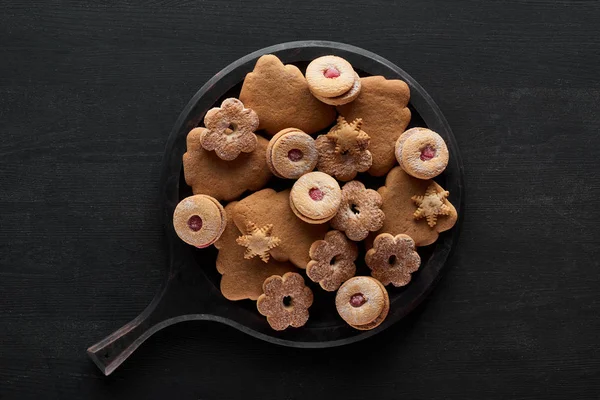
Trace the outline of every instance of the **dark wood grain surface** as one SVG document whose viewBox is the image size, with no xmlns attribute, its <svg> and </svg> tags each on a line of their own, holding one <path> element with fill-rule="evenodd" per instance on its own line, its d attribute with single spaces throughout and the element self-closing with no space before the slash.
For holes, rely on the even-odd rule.
<svg viewBox="0 0 600 400">
<path fill-rule="evenodd" d="M 372 399 L 592 399 L 600 394 L 600 279 L 599 250 L 600 2 L 594 1 L 294 1 L 124 1 L 115 6 L 103 1 L 17 1 L 0 4 L 0 399 L 84 399 L 153 398 L 202 399 Z M 343 348 L 309 350 L 275 347 L 217 323 L 192 322 L 168 328 L 152 337 L 113 375 L 105 378 L 86 357 L 85 348 L 135 317 L 150 302 L 160 282 L 166 258 L 158 199 L 158 179 L 165 140 L 181 109 L 201 85 L 225 65 L 254 50 L 280 42 L 306 39 L 336 40 L 366 48 L 398 64 L 422 84 L 437 101 L 453 129 L 463 154 L 467 188 L 463 229 L 458 247 L 441 282 L 418 312 L 373 339 Z"/>
</svg>

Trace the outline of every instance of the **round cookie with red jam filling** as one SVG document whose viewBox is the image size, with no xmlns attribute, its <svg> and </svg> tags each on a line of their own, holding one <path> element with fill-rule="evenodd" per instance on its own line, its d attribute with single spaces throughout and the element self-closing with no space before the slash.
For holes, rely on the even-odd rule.
<svg viewBox="0 0 600 400">
<path fill-rule="evenodd" d="M 447 145 L 441 136 L 432 130 L 425 128 L 418 127 L 407 130 L 398 138 L 395 148 L 395 155 L 402 169 L 410 175 L 419 179 L 431 179 L 437 176 L 443 172 L 448 164 L 449 156 Z"/>
<path fill-rule="evenodd" d="M 324 97 L 313 93 L 314 97 L 324 103 L 335 106 L 340 106 L 349 103 L 353 101 L 357 98 L 360 93 L 361 87 L 361 81 L 359 75 L 355 72 L 355 80 L 353 86 L 346 92 L 339 96 L 331 97 Z"/>
<path fill-rule="evenodd" d="M 220 237 L 224 230 L 226 225 L 226 217 L 225 210 L 217 200 L 212 197 L 205 195 L 195 195 L 183 199 L 177 206 L 174 212 L 173 219 L 173 225 L 178 236 L 185 242 L 193 246 L 200 248 L 204 248 L 210 246 Z"/>
<path fill-rule="evenodd" d="M 335 216 L 340 206 L 342 194 L 339 185 L 335 179 L 325 173 L 319 172 L 310 172 L 300 177 L 294 184 L 290 193 L 290 206 L 292 210 L 299 218 L 308 223 L 313 224 L 321 224 L 326 222 Z"/>
<path fill-rule="evenodd" d="M 314 169 L 318 160 L 318 154 L 314 140 L 311 136 L 296 128 L 287 128 L 276 134 L 270 141 L 266 151 L 267 164 L 274 175 L 281 178 L 296 179 Z"/>
<path fill-rule="evenodd" d="M 339 289 L 336 296 L 336 307 L 340 316 L 351 326 L 356 329 L 363 330 L 369 330 L 378 326 L 384 321 L 388 314 L 390 305 L 388 293 L 383 285 L 375 279 L 370 277 L 359 276 L 347 280 Z"/>
<path fill-rule="evenodd" d="M 355 83 L 356 78 L 356 74 L 350 63 L 344 59 L 340 57 L 330 55 L 317 58 L 308 65 L 306 71 L 306 78 L 309 88 L 313 95 L 330 98 L 342 95 L 350 90 Z"/>
</svg>

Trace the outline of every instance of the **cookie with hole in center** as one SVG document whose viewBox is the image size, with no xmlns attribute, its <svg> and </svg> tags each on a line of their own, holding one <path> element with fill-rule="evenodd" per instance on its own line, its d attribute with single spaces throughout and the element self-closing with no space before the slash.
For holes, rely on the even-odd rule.
<svg viewBox="0 0 600 400">
<path fill-rule="evenodd" d="M 226 226 L 226 213 L 220 203 L 215 199 L 206 195 L 195 195 L 186 198 L 179 202 L 175 209 L 173 216 L 173 224 L 176 234 L 185 242 L 198 248 L 204 248 L 210 246 L 220 237 Z"/>
<path fill-rule="evenodd" d="M 313 170 L 317 164 L 319 154 L 317 151 L 314 139 L 307 134 L 296 128 L 287 128 L 276 134 L 269 142 L 266 153 L 267 164 L 275 176 L 288 179 L 297 179 L 301 176 Z"/>
<path fill-rule="evenodd" d="M 370 137 L 369 151 L 372 153 L 373 162 L 368 172 L 374 176 L 383 176 L 393 167 L 396 162 L 394 151 L 395 144 L 399 136 L 404 132 L 410 121 L 411 113 L 407 106 L 410 98 L 410 91 L 408 85 L 402 80 L 389 80 L 381 76 L 361 77 L 361 88 L 360 93 L 356 99 L 350 103 L 336 107 L 338 111 L 348 122 L 357 118 L 362 118 L 362 128 Z"/>
<path fill-rule="evenodd" d="M 313 224 L 322 224 L 333 218 L 336 214 L 339 208 L 341 201 L 341 190 L 336 180 L 330 176 L 322 172 L 311 172 L 300 177 L 294 184 L 291 190 L 289 200 L 291 209 L 299 218 L 308 223 Z"/>
<path fill-rule="evenodd" d="M 446 143 L 440 135 L 430 129 L 418 127 L 407 130 L 398 138 L 395 148 L 395 155 L 402 169 L 410 175 L 420 179 L 431 179 L 441 174 L 445 169 L 449 160 L 449 153 Z"/>
<path fill-rule="evenodd" d="M 253 109 L 259 116 L 259 128 L 271 136 L 288 127 L 295 127 L 309 134 L 313 134 L 329 126 L 336 119 L 336 112 L 334 107 L 321 102 L 313 96 L 309 89 L 307 81 L 301 71 L 295 65 L 284 65 L 275 55 L 264 55 L 258 59 L 253 71 L 246 75 L 239 97 L 246 107 Z"/>
<path fill-rule="evenodd" d="M 372 277 L 359 276 L 347 280 L 339 289 L 336 296 L 336 307 L 339 314 L 349 325 L 358 330 L 368 330 L 376 328 L 384 321 L 388 314 L 390 306 L 389 296 L 384 286 L 378 281 Z"/>
</svg>

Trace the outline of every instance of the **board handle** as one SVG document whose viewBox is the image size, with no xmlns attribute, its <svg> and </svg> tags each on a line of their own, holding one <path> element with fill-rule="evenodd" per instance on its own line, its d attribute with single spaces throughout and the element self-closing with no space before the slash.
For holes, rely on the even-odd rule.
<svg viewBox="0 0 600 400">
<path fill-rule="evenodd" d="M 134 319 L 102 340 L 91 346 L 87 350 L 88 355 L 105 375 L 108 376 L 118 367 L 147 339 L 154 333 L 163 328 L 176 322 L 176 318 L 171 317 L 164 305 L 165 292 L 167 288 L 163 287 L 143 312 Z"/>
</svg>

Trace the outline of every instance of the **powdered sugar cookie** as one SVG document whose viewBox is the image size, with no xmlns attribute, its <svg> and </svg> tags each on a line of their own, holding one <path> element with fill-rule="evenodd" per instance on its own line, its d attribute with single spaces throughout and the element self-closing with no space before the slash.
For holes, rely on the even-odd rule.
<svg viewBox="0 0 600 400">
<path fill-rule="evenodd" d="M 395 148 L 395 155 L 402 169 L 410 175 L 420 179 L 431 179 L 442 173 L 445 169 L 449 160 L 449 155 L 446 143 L 440 135 L 426 128 L 412 128 L 403 133 L 397 140 Z"/>
</svg>

